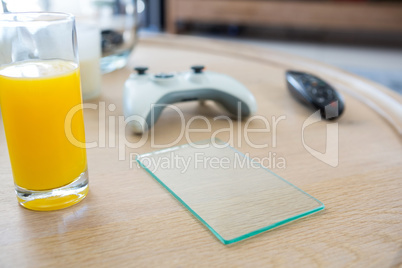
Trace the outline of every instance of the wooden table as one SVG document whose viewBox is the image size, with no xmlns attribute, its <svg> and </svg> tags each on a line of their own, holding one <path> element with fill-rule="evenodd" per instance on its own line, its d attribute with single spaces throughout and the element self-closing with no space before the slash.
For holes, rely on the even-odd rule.
<svg viewBox="0 0 402 268">
<path fill-rule="evenodd" d="M 394 267 L 402 264 L 402 158 L 401 135 L 395 129 L 401 127 L 401 96 L 377 84 L 323 64 L 265 49 L 205 39 L 170 36 L 157 36 L 142 39 L 137 47 L 128 67 L 104 76 L 102 97 L 88 103 L 93 105 L 85 110 L 85 119 L 88 142 L 97 142 L 97 148 L 88 149 L 90 180 L 90 193 L 84 201 L 67 209 L 51 212 L 33 212 L 18 206 L 13 190 L 12 174 L 5 144 L 4 129 L 0 129 L 0 267 L 85 266 L 100 266 L 109 267 L 113 265 L 142 267 L 165 266 L 185 267 L 198 266 L 220 266 L 224 267 L 243 266 L 276 266 L 337 267 L 341 266 L 378 267 Z M 233 146 L 253 157 L 262 157 L 275 153 L 276 159 L 283 158 L 287 166 L 272 165 L 273 171 L 320 200 L 327 206 L 324 211 L 241 242 L 225 246 L 144 170 L 136 166 L 130 157 L 159 149 L 151 146 L 151 136 L 158 145 L 173 141 L 179 136 L 180 117 L 172 110 L 165 110 L 144 145 L 138 148 L 124 148 L 119 150 L 118 146 L 124 139 L 133 144 L 142 138 L 117 127 L 122 114 L 122 86 L 134 65 L 149 65 L 151 72 L 185 70 L 197 63 L 205 64 L 210 70 L 228 74 L 246 85 L 256 97 L 259 106 L 258 115 L 265 116 L 272 127 L 272 117 L 287 116 L 278 123 L 276 132 L 250 134 L 250 140 L 256 144 L 268 144 L 268 148 L 256 149 L 249 145 L 239 131 L 246 123 L 235 123 Z M 284 73 L 289 68 L 313 72 L 336 86 L 344 94 L 346 105 L 345 113 L 337 123 L 339 140 L 339 163 L 333 167 L 316 158 L 302 145 L 302 124 L 312 113 L 291 98 L 286 88 Z M 194 141 L 210 138 L 214 131 L 227 127 L 227 123 L 212 118 L 224 112 L 210 102 L 203 106 L 193 102 L 178 105 L 183 111 L 187 122 L 194 115 L 205 115 L 211 120 L 211 132 L 190 134 L 189 138 Z M 328 122 L 321 121 L 304 129 L 304 142 L 313 149 L 324 152 L 326 144 L 326 131 Z M 396 124 L 394 128 L 382 117 L 361 101 L 370 101 Z M 250 128 L 263 128 L 262 120 L 250 122 Z M 221 140 L 230 141 L 228 131 L 217 134 Z M 196 121 L 190 126 L 204 128 L 204 123 Z M 187 144 L 186 138 L 182 137 L 177 144 Z"/>
</svg>

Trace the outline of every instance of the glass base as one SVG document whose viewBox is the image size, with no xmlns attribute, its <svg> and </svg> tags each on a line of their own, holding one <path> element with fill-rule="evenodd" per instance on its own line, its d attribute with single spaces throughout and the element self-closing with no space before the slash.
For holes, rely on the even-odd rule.
<svg viewBox="0 0 402 268">
<path fill-rule="evenodd" d="M 29 190 L 16 186 L 16 192 L 18 201 L 20 205 L 28 209 L 40 211 L 45 211 L 56 210 L 68 207 L 73 205 L 81 201 L 87 195 L 88 191 L 88 173 L 87 168 L 76 180 L 69 184 L 59 188 L 50 190 L 38 191 Z"/>
<path fill-rule="evenodd" d="M 100 62 L 102 75 L 103 74 L 109 73 L 118 69 L 120 69 L 126 66 L 131 50 L 125 50 L 127 51 L 120 52 L 120 53 L 102 57 Z"/>
</svg>

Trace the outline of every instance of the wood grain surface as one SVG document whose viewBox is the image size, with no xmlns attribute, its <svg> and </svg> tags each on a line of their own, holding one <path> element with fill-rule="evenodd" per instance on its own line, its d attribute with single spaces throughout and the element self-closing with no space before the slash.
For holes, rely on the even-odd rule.
<svg viewBox="0 0 402 268">
<path fill-rule="evenodd" d="M 50 266 L 107 267 L 113 266 L 148 267 L 160 266 L 177 267 L 259 267 L 263 266 L 306 267 L 399 267 L 402 262 L 402 146 L 399 131 L 402 114 L 398 114 L 402 101 L 400 96 L 377 84 L 327 65 L 271 50 L 199 38 L 168 36 L 142 38 L 126 68 L 103 76 L 103 96 L 87 103 L 91 106 L 85 110 L 85 118 L 87 142 L 95 142 L 96 147 L 87 150 L 90 181 L 90 194 L 80 203 L 67 209 L 51 212 L 33 212 L 17 205 L 2 123 L 0 134 L 0 267 L 46 267 Z M 243 135 L 246 122 L 234 122 L 233 138 L 228 131 L 218 133 L 217 137 L 252 157 L 267 157 L 269 153 L 286 165 L 271 164 L 273 171 L 324 203 L 327 209 L 314 215 L 235 244 L 225 246 L 144 170 L 138 167 L 133 160 L 134 155 L 157 150 L 178 138 L 177 145 L 210 138 L 214 132 L 228 127 L 227 121 L 213 118 L 226 113 L 213 103 L 207 102 L 203 106 L 193 101 L 177 105 L 184 113 L 186 123 L 195 115 L 206 115 L 212 130 L 180 137 L 180 117 L 174 110 L 165 109 L 152 131 L 146 135 L 143 145 L 137 147 L 142 137 L 133 135 L 122 125 L 122 87 L 134 65 L 148 65 L 151 72 L 186 71 L 192 64 L 205 64 L 209 70 L 227 74 L 245 84 L 256 97 L 258 104 L 258 115 L 267 119 L 271 127 L 270 131 L 249 133 L 247 141 Z M 312 112 L 295 101 L 287 92 L 284 74 L 287 69 L 311 71 L 336 86 L 344 95 L 346 106 L 344 115 L 336 122 L 318 122 L 306 128 L 302 140 L 302 125 Z M 338 127 L 338 164 L 333 167 L 317 159 L 303 146 L 303 142 L 317 151 L 325 152 L 327 127 L 330 123 Z M 253 120 L 248 127 L 252 129 L 265 128 L 264 120 Z M 189 128 L 205 128 L 206 122 L 195 119 Z M 282 116 L 286 117 L 273 129 L 273 120 Z M 268 146 L 257 149 L 250 143 Z M 367 105 L 382 111 L 382 116 Z M 382 96 L 378 104 L 375 96 Z"/>
</svg>

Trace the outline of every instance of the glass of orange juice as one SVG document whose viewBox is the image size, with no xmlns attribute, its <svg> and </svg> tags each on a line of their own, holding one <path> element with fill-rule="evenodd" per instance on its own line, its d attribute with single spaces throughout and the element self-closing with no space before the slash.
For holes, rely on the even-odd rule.
<svg viewBox="0 0 402 268">
<path fill-rule="evenodd" d="M 68 207 L 82 200 L 88 194 L 88 177 L 80 78 L 74 16 L 61 13 L 0 13 L 0 105 L 17 197 L 21 206 L 34 210 L 54 210 Z"/>
</svg>

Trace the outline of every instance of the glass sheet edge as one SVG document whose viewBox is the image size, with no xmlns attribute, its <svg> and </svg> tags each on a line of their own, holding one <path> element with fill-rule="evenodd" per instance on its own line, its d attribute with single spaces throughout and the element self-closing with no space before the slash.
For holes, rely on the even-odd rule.
<svg viewBox="0 0 402 268">
<path fill-rule="evenodd" d="M 315 208 L 286 219 L 267 226 L 245 234 L 229 240 L 226 240 L 220 235 L 190 207 L 177 195 L 145 166 L 140 160 L 139 158 L 145 156 L 155 153 L 159 153 L 171 150 L 175 150 L 184 147 L 189 144 L 177 146 L 170 148 L 156 151 L 139 155 L 136 156 L 136 160 L 142 168 L 143 168 L 161 185 L 183 205 L 187 209 L 202 223 L 225 245 L 230 244 L 241 241 L 264 232 L 281 226 L 291 222 L 302 218 L 320 211 L 324 209 L 325 205 L 317 199 L 281 177 L 270 170 L 264 167 L 258 163 L 262 168 L 299 191 L 313 199 L 320 205 Z M 227 145 L 231 149 L 238 153 L 242 156 L 251 159 L 245 155 L 241 152 L 229 145 L 228 143 L 224 142 L 217 138 L 215 139 Z M 195 143 L 200 143 L 209 140 L 203 140 Z"/>
</svg>

